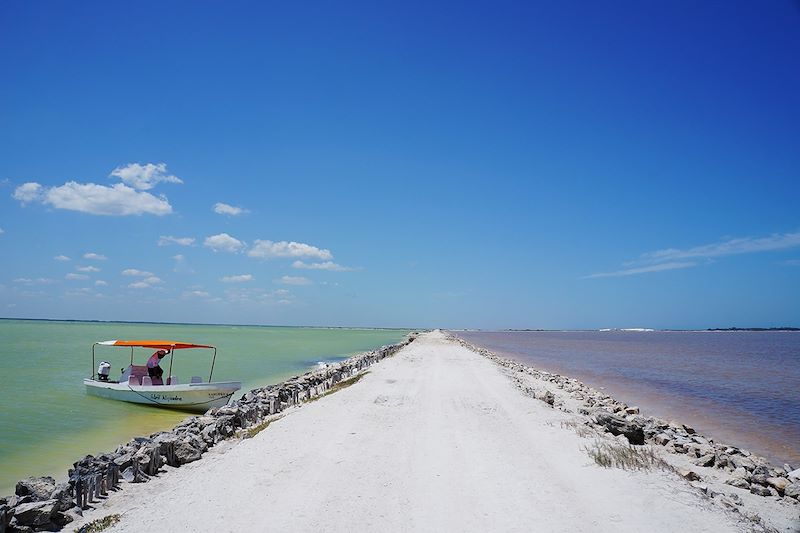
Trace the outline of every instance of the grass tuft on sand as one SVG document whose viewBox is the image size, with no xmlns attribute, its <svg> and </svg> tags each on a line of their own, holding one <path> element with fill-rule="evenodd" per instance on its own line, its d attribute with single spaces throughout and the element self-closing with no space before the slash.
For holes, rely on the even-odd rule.
<svg viewBox="0 0 800 533">
<path fill-rule="evenodd" d="M 74 529 L 75 533 L 94 533 L 102 531 L 118 523 L 121 518 L 121 514 L 113 514 L 91 521 L 78 529 Z"/>
<path fill-rule="evenodd" d="M 650 447 L 636 447 L 620 443 L 615 443 L 595 441 L 594 444 L 584 449 L 593 460 L 599 465 L 606 468 L 619 468 L 625 470 L 645 470 L 660 469 L 673 472 L 673 467 L 654 453 Z"/>
<path fill-rule="evenodd" d="M 362 379 L 366 375 L 370 372 L 368 370 L 354 376 L 344 380 L 340 381 L 335 384 L 329 389 L 322 394 L 306 401 L 309 403 L 315 401 L 353 385 Z"/>
</svg>

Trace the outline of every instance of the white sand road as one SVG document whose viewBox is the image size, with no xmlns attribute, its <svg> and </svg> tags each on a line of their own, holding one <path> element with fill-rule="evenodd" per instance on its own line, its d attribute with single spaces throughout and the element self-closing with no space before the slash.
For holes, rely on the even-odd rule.
<svg viewBox="0 0 800 533">
<path fill-rule="evenodd" d="M 571 417 L 521 393 L 499 366 L 434 332 L 426 334 L 394 356 L 374 365 L 359 383 L 296 409 L 251 439 L 213 449 L 202 460 L 170 471 L 144 484 L 130 485 L 84 516 L 85 522 L 116 512 L 123 517 L 113 531 L 552 531 L 575 532 L 742 531 L 744 525 L 696 492 L 677 476 L 660 471 L 636 472 L 603 468 L 593 463 L 583 448 L 590 442 L 560 424 Z"/>
</svg>

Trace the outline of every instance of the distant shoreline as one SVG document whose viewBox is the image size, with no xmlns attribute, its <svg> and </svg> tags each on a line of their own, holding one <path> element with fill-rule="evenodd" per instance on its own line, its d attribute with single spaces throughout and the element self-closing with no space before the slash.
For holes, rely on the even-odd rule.
<svg viewBox="0 0 800 533">
<path fill-rule="evenodd" d="M 591 329 L 494 329 L 470 328 L 458 329 L 448 328 L 447 331 L 502 332 L 540 332 L 544 333 L 573 332 L 681 332 L 800 332 L 800 327 L 790 327 L 747 327 L 743 328 L 739 327 L 695 329 L 674 329 L 670 328 L 664 329 L 638 328 L 613 328 Z"/>
<path fill-rule="evenodd" d="M 320 329 L 372 330 L 405 330 L 409 331 L 417 329 L 427 329 L 425 328 L 401 327 L 348 326 L 328 326 L 294 325 L 252 324 L 224 323 L 171 322 L 146 321 L 110 320 L 84 319 L 35 318 L 0 317 L 0 320 L 7 321 L 57 322 L 80 323 L 123 324 L 177 325 L 194 326 L 217 326 L 240 327 L 279 328 Z"/>
</svg>

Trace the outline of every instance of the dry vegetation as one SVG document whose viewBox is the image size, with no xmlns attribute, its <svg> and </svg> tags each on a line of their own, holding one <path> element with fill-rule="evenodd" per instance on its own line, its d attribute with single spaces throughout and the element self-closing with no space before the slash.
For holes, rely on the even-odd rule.
<svg viewBox="0 0 800 533">
<path fill-rule="evenodd" d="M 584 448 L 587 453 L 597 464 L 606 468 L 620 468 L 626 470 L 651 470 L 655 468 L 673 472 L 674 468 L 656 454 L 650 447 L 642 446 L 633 446 L 620 443 L 595 441 L 593 445 Z"/>
</svg>

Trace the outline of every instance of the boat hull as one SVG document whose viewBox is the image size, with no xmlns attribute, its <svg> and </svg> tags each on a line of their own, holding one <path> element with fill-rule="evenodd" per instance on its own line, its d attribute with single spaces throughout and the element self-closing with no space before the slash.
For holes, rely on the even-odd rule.
<svg viewBox="0 0 800 533">
<path fill-rule="evenodd" d="M 234 393 L 242 388 L 240 382 L 195 383 L 172 385 L 157 385 L 139 386 L 123 383 L 105 382 L 86 378 L 84 382 L 88 394 L 114 400 L 196 412 L 204 412 L 211 408 L 226 406 Z"/>
</svg>

